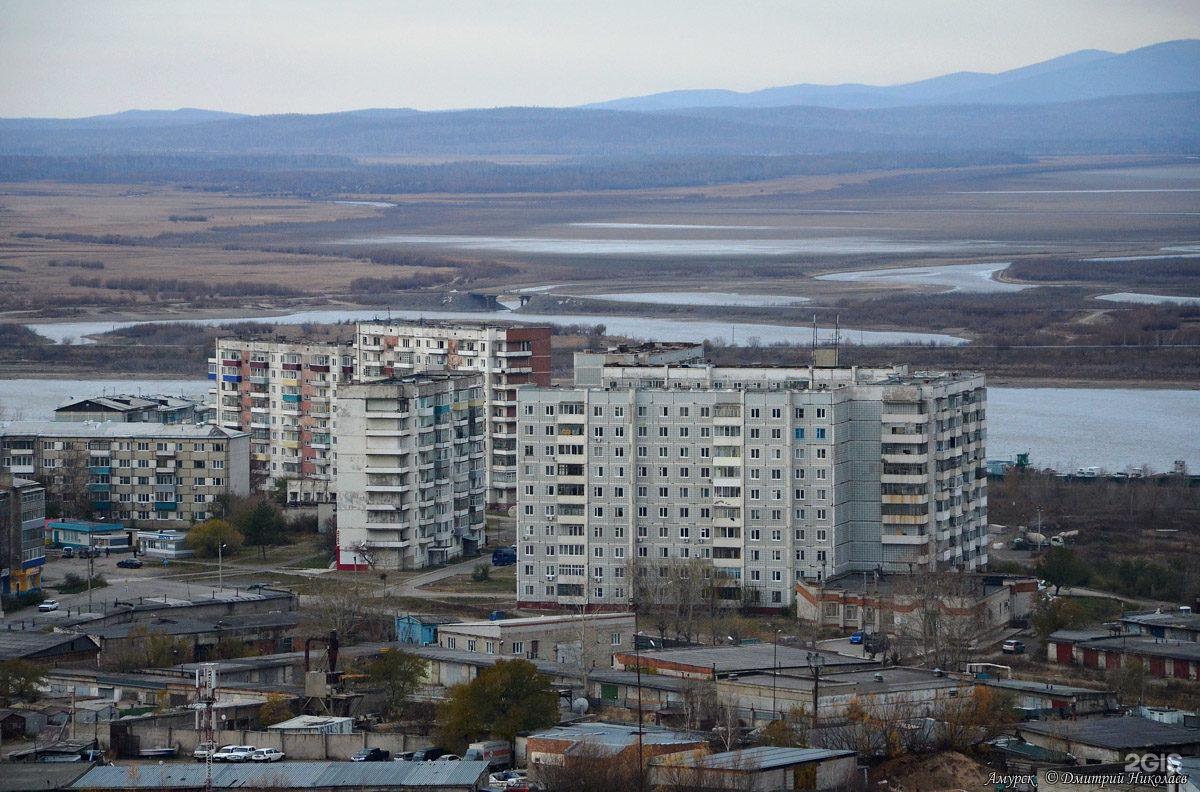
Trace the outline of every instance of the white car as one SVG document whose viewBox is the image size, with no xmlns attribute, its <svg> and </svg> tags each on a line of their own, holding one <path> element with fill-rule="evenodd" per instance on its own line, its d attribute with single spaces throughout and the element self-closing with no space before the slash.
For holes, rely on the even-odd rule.
<svg viewBox="0 0 1200 792">
<path fill-rule="evenodd" d="M 442 762 L 461 761 L 461 757 L 457 755 L 453 754 L 443 754 L 432 761 L 438 762 Z"/>
<path fill-rule="evenodd" d="M 256 751 L 256 747 L 249 745 L 229 745 L 223 747 L 212 755 L 213 762 L 243 762 L 247 760 L 251 754 Z"/>
<path fill-rule="evenodd" d="M 283 752 L 275 748 L 264 748 L 255 750 L 249 757 L 249 760 L 253 762 L 274 762 L 283 760 L 286 756 Z"/>
<path fill-rule="evenodd" d="M 37 607 L 38 612 L 50 612 L 58 610 L 60 606 L 59 601 L 52 599 L 48 599 L 41 602 Z"/>
</svg>

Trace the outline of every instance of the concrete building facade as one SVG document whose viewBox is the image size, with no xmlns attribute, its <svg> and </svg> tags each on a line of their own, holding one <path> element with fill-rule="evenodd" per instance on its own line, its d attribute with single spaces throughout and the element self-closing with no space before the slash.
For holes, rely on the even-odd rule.
<svg viewBox="0 0 1200 792">
<path fill-rule="evenodd" d="M 448 561 L 476 551 L 486 543 L 485 526 L 485 400 L 482 374 L 465 372 L 434 372 L 378 382 L 342 386 L 337 404 L 340 458 L 336 483 L 339 494 L 337 517 L 338 568 L 345 569 L 412 569 Z"/>
<path fill-rule="evenodd" d="M 251 474 L 257 485 L 265 489 L 285 480 L 289 503 L 329 502 L 335 499 L 334 483 L 337 467 L 335 406 L 338 386 L 352 380 L 355 370 L 352 346 L 332 343 L 217 340 L 215 357 L 210 359 L 209 379 L 215 383 L 210 393 L 215 403 L 217 425 L 250 433 Z"/>
<path fill-rule="evenodd" d="M 44 542 L 45 492 L 42 485 L 30 479 L 15 477 L 5 467 L 0 467 L 0 590 L 6 596 L 22 594 L 40 589 L 42 568 L 45 562 Z"/>
<path fill-rule="evenodd" d="M 170 527 L 207 519 L 214 499 L 220 495 L 249 495 L 248 434 L 209 425 L 170 425 L 146 423 L 97 423 L 0 421 L 0 465 L 24 475 L 37 476 L 46 488 L 47 499 L 59 501 L 75 517 L 94 517 Z"/>
<path fill-rule="evenodd" d="M 477 621 L 441 625 L 438 629 L 437 642 L 440 647 L 505 657 L 552 661 L 563 664 L 581 664 L 589 668 L 611 668 L 614 655 L 634 650 L 634 618 L 632 613 L 594 613 Z"/>
<path fill-rule="evenodd" d="M 470 371 L 482 375 L 486 408 L 487 503 L 508 508 L 516 502 L 517 386 L 527 384 L 550 385 L 550 328 L 533 326 L 506 327 L 442 322 L 404 322 L 400 323 L 364 323 L 358 325 L 355 346 L 358 377 L 365 382 L 427 371 L 450 370 Z"/>
<path fill-rule="evenodd" d="M 793 605 L 796 583 L 853 572 L 975 569 L 987 563 L 986 472 L 986 392 L 982 375 L 956 372 L 911 372 L 907 369 L 725 367 L 689 366 L 604 366 L 601 387 L 523 388 L 519 391 L 518 602 L 524 607 L 618 607 L 627 604 L 633 590 L 625 570 L 633 563 L 646 570 L 699 559 L 718 581 L 719 596 L 730 604 L 777 608 Z"/>
</svg>

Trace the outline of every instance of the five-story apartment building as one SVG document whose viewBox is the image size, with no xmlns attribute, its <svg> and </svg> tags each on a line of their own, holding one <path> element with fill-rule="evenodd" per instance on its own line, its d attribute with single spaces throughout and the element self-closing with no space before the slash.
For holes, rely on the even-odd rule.
<svg viewBox="0 0 1200 792">
<path fill-rule="evenodd" d="M 42 422 L 14 421 L 0 424 L 0 465 L 15 474 L 37 479 L 45 486 L 47 499 L 59 502 L 70 516 L 132 521 L 163 527 L 183 526 L 209 518 L 213 501 L 220 495 L 249 495 L 249 434 L 209 425 L 136 423 Z"/>
<path fill-rule="evenodd" d="M 462 372 L 431 372 L 375 382 L 342 386 L 337 403 L 339 442 L 337 525 L 338 567 L 342 569 L 410 569 L 444 563 L 485 546 L 486 460 L 486 403 L 482 373 Z"/>
<path fill-rule="evenodd" d="M 793 602 L 796 581 L 873 570 L 905 572 L 954 567 L 972 569 L 987 563 L 984 378 L 978 374 L 887 369 L 690 366 L 604 366 L 600 387 L 524 388 L 519 393 L 518 601 L 528 607 L 619 607 L 633 594 L 629 570 L 638 565 L 665 576 L 670 565 L 697 559 L 712 567 L 723 599 L 765 607 L 783 607 Z"/>
<path fill-rule="evenodd" d="M 427 371 L 456 370 L 476 372 L 482 375 L 486 403 L 488 478 L 487 503 L 506 508 L 516 503 L 517 386 L 527 384 L 550 385 L 550 328 L 535 326 L 494 326 L 459 323 L 413 321 L 396 323 L 363 323 L 358 326 L 356 342 L 357 372 L 362 382 Z"/>
</svg>

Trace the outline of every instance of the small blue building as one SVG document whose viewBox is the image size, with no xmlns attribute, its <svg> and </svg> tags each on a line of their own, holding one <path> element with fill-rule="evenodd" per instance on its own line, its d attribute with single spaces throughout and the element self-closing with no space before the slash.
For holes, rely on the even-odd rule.
<svg viewBox="0 0 1200 792">
<path fill-rule="evenodd" d="M 436 646 L 438 641 L 438 625 L 458 623 L 458 619 L 427 614 L 407 614 L 396 617 L 395 623 L 396 639 L 400 643 L 420 646 L 431 645 Z"/>
<path fill-rule="evenodd" d="M 52 544 L 58 547 L 71 547 L 77 550 L 90 547 L 100 551 L 107 549 L 112 552 L 130 552 L 132 548 L 132 531 L 127 531 L 123 523 L 108 523 L 79 520 L 52 520 L 47 522 L 46 530 Z"/>
</svg>

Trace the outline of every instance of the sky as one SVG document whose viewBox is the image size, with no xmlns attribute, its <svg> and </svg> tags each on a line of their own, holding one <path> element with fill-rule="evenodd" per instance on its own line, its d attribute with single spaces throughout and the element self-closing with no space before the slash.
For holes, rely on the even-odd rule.
<svg viewBox="0 0 1200 792">
<path fill-rule="evenodd" d="M 1165 40 L 1200 37 L 1200 0 L 596 0 L 339 0 L 85 0 L 0 0 L 0 116 L 74 117 L 125 110 L 194 107 L 250 113 L 319 112 L 376 107 L 439 109 L 517 105 L 563 106 L 674 89 L 715 87 L 745 90 L 802 82 L 892 84 L 963 70 L 997 72 L 1085 48 L 1125 51 Z"/>
</svg>

